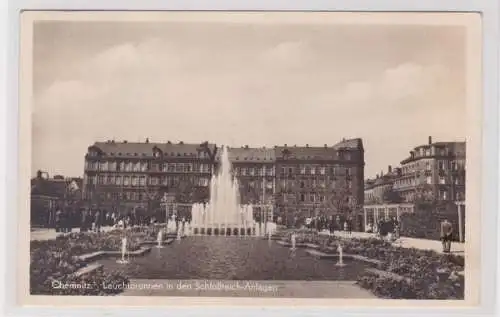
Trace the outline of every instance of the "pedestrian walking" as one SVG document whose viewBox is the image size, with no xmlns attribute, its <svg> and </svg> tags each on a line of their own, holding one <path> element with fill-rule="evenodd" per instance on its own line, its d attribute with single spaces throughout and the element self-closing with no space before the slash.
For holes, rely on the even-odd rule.
<svg viewBox="0 0 500 317">
<path fill-rule="evenodd" d="M 446 219 L 444 219 L 441 223 L 441 237 L 443 248 L 443 253 L 449 253 L 451 249 L 452 236 L 453 232 L 453 228 L 451 223 Z"/>
</svg>

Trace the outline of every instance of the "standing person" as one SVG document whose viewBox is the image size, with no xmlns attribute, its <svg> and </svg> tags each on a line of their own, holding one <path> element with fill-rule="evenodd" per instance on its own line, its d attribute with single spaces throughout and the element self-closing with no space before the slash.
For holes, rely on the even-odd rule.
<svg viewBox="0 0 500 317">
<path fill-rule="evenodd" d="M 335 226 L 335 222 L 333 216 L 330 216 L 330 218 L 328 222 L 328 227 L 330 235 L 333 235 L 334 234 Z"/>
<path fill-rule="evenodd" d="M 100 232 L 101 224 L 102 223 L 101 214 L 99 210 L 97 210 L 94 215 L 95 230 L 96 232 Z"/>
<path fill-rule="evenodd" d="M 68 212 L 67 207 L 63 207 L 61 211 L 60 223 L 61 223 L 60 225 L 62 233 L 66 233 L 67 232 Z"/>
<path fill-rule="evenodd" d="M 56 232 L 61 232 L 61 230 L 62 222 L 61 224 L 62 218 L 62 212 L 60 208 L 58 207 L 56 212 L 55 215 L 55 226 Z"/>
<path fill-rule="evenodd" d="M 116 212 L 113 212 L 111 216 L 111 221 L 112 221 L 111 225 L 113 225 L 113 226 L 117 224 L 117 216 Z"/>
<path fill-rule="evenodd" d="M 109 211 L 108 210 L 105 214 L 105 218 L 104 225 L 107 226 L 111 225 L 111 215 Z"/>
<path fill-rule="evenodd" d="M 350 216 L 347 221 L 347 231 L 348 235 L 352 235 L 352 219 Z"/>
<path fill-rule="evenodd" d="M 81 211 L 80 224 L 80 232 L 85 232 L 87 229 L 87 213 L 86 209 L 82 209 Z"/>
<path fill-rule="evenodd" d="M 453 230 L 452 224 L 446 219 L 444 219 L 441 223 L 441 238 L 443 246 L 443 253 L 449 253 L 451 248 L 451 245 Z"/>
</svg>

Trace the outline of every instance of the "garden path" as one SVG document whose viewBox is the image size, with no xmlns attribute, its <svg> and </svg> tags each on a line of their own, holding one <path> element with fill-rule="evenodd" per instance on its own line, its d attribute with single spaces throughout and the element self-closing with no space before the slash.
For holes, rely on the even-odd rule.
<svg viewBox="0 0 500 317">
<path fill-rule="evenodd" d="M 33 228 L 30 234 L 30 240 L 51 240 L 55 239 L 58 235 L 62 235 L 65 233 L 60 233 L 55 230 L 56 229 L 40 228 Z M 103 232 L 107 232 L 113 229 L 114 228 L 110 226 L 108 227 L 101 227 L 101 231 Z M 74 232 L 80 232 L 79 228 L 75 228 L 71 231 Z"/>
<path fill-rule="evenodd" d="M 398 241 L 394 243 L 395 246 L 399 246 L 407 248 L 414 248 L 424 250 L 432 250 L 442 254 L 442 245 L 440 241 L 434 240 L 425 239 L 421 239 L 406 237 L 401 237 Z M 358 232 L 354 232 L 350 235 L 346 235 L 346 232 L 338 231 L 333 234 L 338 237 L 359 238 L 374 238 L 376 235 L 372 233 Z M 463 243 L 453 242 L 451 245 L 451 253 L 463 255 L 465 248 L 465 244 Z"/>
</svg>

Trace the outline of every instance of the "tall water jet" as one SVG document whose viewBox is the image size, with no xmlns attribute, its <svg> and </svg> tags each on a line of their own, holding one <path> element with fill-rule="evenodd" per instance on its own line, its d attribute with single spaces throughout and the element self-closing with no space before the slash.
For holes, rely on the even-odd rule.
<svg viewBox="0 0 500 317">
<path fill-rule="evenodd" d="M 127 238 L 125 237 L 122 238 L 121 249 L 121 259 L 117 260 L 117 263 L 124 264 L 128 263 L 128 261 L 125 257 L 127 253 Z"/>
<path fill-rule="evenodd" d="M 296 248 L 296 235 L 297 234 L 293 233 L 291 235 L 291 250 L 295 250 Z"/>
<path fill-rule="evenodd" d="M 203 232 L 207 234 L 215 235 L 215 231 L 219 235 L 241 235 L 242 229 L 247 235 L 247 227 L 253 223 L 253 209 L 251 205 L 240 205 L 239 186 L 237 179 L 233 176 L 231 171 L 232 167 L 229 157 L 228 147 L 224 146 L 220 157 L 219 168 L 216 174 L 214 174 L 210 182 L 210 199 L 208 204 L 200 204 L 202 203 L 193 204 L 192 209 L 193 225 L 199 233 Z"/>
<path fill-rule="evenodd" d="M 345 266 L 344 262 L 343 261 L 343 249 L 341 245 L 342 244 L 339 244 L 337 250 L 339 254 L 339 260 L 337 264 L 335 265 L 340 266 Z"/>
<path fill-rule="evenodd" d="M 160 229 L 157 236 L 157 248 L 162 248 L 163 234 L 162 229 Z"/>
</svg>

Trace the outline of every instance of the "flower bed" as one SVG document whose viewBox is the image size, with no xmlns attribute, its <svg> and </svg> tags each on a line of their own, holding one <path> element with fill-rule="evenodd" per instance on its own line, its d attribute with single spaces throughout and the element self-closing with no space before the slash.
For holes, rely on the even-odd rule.
<svg viewBox="0 0 500 317">
<path fill-rule="evenodd" d="M 369 272 L 365 272 L 360 275 L 358 283 L 363 287 L 372 290 L 377 296 L 395 298 L 442 299 L 463 299 L 463 291 L 464 279 L 456 273 L 464 270 L 464 257 L 448 254 L 442 254 L 429 250 L 395 247 L 388 242 L 380 239 L 354 239 L 344 240 L 335 237 L 310 234 L 297 234 L 297 243 L 313 243 L 320 246 L 319 250 L 325 252 L 332 252 L 332 248 L 336 248 L 340 242 L 344 253 L 360 255 L 382 261 L 379 269 L 394 273 L 411 280 L 410 284 L 404 280 L 398 281 L 385 277 L 381 277 Z"/>
<path fill-rule="evenodd" d="M 105 282 L 120 283 L 128 284 L 128 280 L 121 272 L 106 273 L 99 271 L 93 271 L 81 277 L 76 277 L 72 274 L 87 264 L 76 256 L 98 251 L 115 251 L 120 249 L 122 236 L 128 237 L 128 248 L 131 252 L 140 248 L 140 241 L 143 237 L 142 233 L 116 230 L 106 233 L 74 233 L 59 237 L 54 240 L 40 241 L 31 241 L 30 250 L 30 294 L 61 295 L 110 295 L 121 291 L 116 289 L 105 289 Z"/>
</svg>

